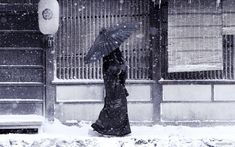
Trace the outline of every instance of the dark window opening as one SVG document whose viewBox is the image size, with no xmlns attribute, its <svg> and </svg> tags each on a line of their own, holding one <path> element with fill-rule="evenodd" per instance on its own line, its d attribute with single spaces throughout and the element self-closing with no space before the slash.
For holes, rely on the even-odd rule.
<svg viewBox="0 0 235 147">
<path fill-rule="evenodd" d="M 11 134 L 9 133 L 18 134 L 34 134 L 38 133 L 38 129 L 36 128 L 32 128 L 28 129 L 0 129 L 0 134 Z"/>
</svg>

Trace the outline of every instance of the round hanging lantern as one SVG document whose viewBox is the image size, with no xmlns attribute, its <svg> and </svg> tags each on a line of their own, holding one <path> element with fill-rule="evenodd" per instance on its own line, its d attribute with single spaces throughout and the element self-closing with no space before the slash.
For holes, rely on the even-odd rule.
<svg viewBox="0 0 235 147">
<path fill-rule="evenodd" d="M 39 28 L 42 33 L 46 35 L 53 34 L 55 34 L 57 32 L 59 25 L 59 5 L 57 1 L 58 0 L 40 0 L 39 4 L 38 5 L 38 14 Z"/>
</svg>

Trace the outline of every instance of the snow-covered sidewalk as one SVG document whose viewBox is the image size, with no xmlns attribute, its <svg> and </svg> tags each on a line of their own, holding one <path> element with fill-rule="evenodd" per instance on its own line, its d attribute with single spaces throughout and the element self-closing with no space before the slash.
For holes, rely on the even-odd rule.
<svg viewBox="0 0 235 147">
<path fill-rule="evenodd" d="M 153 147 L 155 146 L 162 147 L 215 147 L 225 146 L 227 147 L 235 147 L 235 126 L 226 126 L 204 127 L 197 127 L 175 126 L 163 126 L 159 125 L 151 126 L 131 126 L 132 134 L 124 137 L 120 137 L 100 136 L 92 131 L 89 123 L 82 122 L 75 126 L 66 126 L 57 121 L 56 120 L 53 124 L 45 123 L 42 130 L 39 134 L 26 135 L 27 134 L 14 134 L 0 135 L 0 147 L 55 147 L 121 147 L 131 147 L 135 146 L 144 147 Z"/>
</svg>

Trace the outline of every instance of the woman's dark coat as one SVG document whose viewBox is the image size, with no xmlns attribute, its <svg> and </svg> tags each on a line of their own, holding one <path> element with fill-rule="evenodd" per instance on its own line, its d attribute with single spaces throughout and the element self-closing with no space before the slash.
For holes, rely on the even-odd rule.
<svg viewBox="0 0 235 147">
<path fill-rule="evenodd" d="M 102 134 L 106 135 L 110 135 L 121 136 L 131 133 L 128 116 L 127 109 L 127 101 L 126 96 L 128 96 L 127 90 L 126 90 L 125 86 L 125 82 L 127 75 L 127 69 L 124 58 L 123 57 L 121 52 L 118 48 L 108 55 L 103 58 L 103 75 L 106 93 L 105 99 L 104 102 L 104 106 L 100 113 L 98 120 L 94 123 L 92 125 L 93 129 Z"/>
</svg>

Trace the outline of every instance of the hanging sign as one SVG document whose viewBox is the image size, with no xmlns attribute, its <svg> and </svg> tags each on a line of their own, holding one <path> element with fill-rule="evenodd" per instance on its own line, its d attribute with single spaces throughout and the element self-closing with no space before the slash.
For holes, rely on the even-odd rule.
<svg viewBox="0 0 235 147">
<path fill-rule="evenodd" d="M 40 0 L 39 4 L 38 5 L 38 18 L 39 28 L 42 33 L 46 35 L 53 34 L 54 34 L 58 31 L 59 25 L 59 5 L 57 1 L 58 0 Z"/>
</svg>

